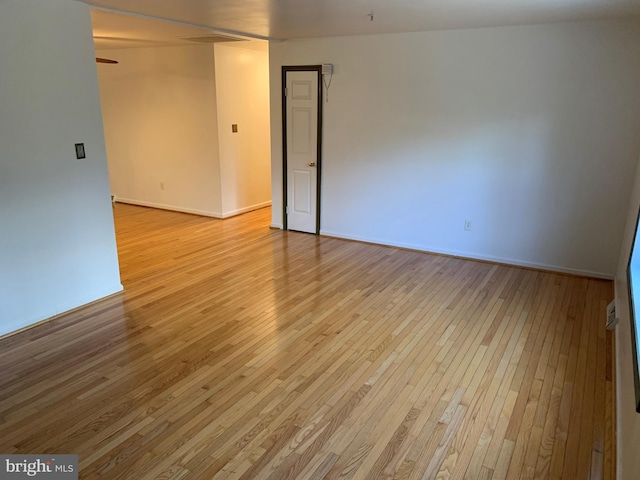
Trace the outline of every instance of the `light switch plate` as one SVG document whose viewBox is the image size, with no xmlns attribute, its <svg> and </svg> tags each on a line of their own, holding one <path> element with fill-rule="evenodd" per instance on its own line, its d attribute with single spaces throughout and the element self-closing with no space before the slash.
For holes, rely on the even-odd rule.
<svg viewBox="0 0 640 480">
<path fill-rule="evenodd" d="M 84 143 L 77 143 L 76 145 L 75 143 L 76 158 L 79 159 L 85 159 L 86 157 Z"/>
</svg>

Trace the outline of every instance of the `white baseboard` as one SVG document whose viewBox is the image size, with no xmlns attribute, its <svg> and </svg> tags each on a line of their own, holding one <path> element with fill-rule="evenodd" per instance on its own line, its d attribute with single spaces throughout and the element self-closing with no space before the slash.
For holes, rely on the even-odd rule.
<svg viewBox="0 0 640 480">
<path fill-rule="evenodd" d="M 614 332 L 615 338 L 615 379 L 616 391 L 614 392 L 614 396 L 616 404 L 616 437 L 615 441 L 618 446 L 616 449 L 617 454 L 615 459 L 617 468 L 616 467 L 617 478 L 622 478 L 623 472 L 623 465 L 621 455 L 621 450 L 620 445 L 623 445 L 622 430 L 623 432 L 622 420 L 622 416 L 621 414 L 623 407 L 621 386 L 623 381 L 621 373 L 622 368 L 620 354 L 620 349 L 617 345 L 621 345 L 620 328 L 616 328 Z"/>
<path fill-rule="evenodd" d="M 256 210 L 270 206 L 272 202 L 270 201 L 259 203 L 254 205 L 235 210 L 223 213 L 221 218 L 226 218 Z"/>
<path fill-rule="evenodd" d="M 536 269 L 589 277 L 610 280 L 614 280 L 614 275 L 605 273 L 571 268 L 500 257 L 479 254 L 471 252 L 464 252 L 434 248 L 426 246 L 365 237 L 349 235 L 331 231 L 321 230 L 320 234 L 325 236 L 358 241 L 366 243 L 403 248 L 430 253 L 446 255 L 474 260 L 478 260 Z"/>
<path fill-rule="evenodd" d="M 115 294 L 124 291 L 124 288 L 122 284 L 118 283 L 118 284 L 111 287 L 95 292 L 90 295 L 85 296 L 78 299 L 74 302 L 65 304 L 59 307 L 56 316 L 82 306 L 88 304 Z"/>
<path fill-rule="evenodd" d="M 172 205 L 133 199 L 125 198 L 117 196 L 115 201 L 118 203 L 122 203 L 140 206 L 150 207 L 160 209 L 192 214 L 217 218 L 224 218 L 222 214 L 218 212 L 187 208 Z"/>
<path fill-rule="evenodd" d="M 80 297 L 71 302 L 66 302 L 63 304 L 55 306 L 49 310 L 32 317 L 27 318 L 16 322 L 10 322 L 6 325 L 0 325 L 0 337 L 19 332 L 37 326 L 65 313 L 102 299 L 123 291 L 124 289 L 120 283 L 109 288 L 98 291 L 86 296 Z"/>
<path fill-rule="evenodd" d="M 285 226 L 281 223 L 271 223 L 270 226 L 271 228 L 278 229 L 282 230 L 284 227 Z"/>
<path fill-rule="evenodd" d="M 123 198 L 119 196 L 115 198 L 115 202 L 155 208 L 204 216 L 221 219 L 227 218 L 270 206 L 271 205 L 271 201 L 264 202 L 239 209 L 223 213 L 197 209 L 186 208 L 178 206 L 145 201 L 133 199 Z"/>
</svg>

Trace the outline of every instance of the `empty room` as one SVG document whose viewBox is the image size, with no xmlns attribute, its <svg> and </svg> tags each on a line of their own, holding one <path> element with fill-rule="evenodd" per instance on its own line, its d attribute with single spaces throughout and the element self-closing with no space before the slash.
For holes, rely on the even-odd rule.
<svg viewBox="0 0 640 480">
<path fill-rule="evenodd" d="M 371 0 L 287 1 L 157 0 L 0 0 L 0 478 L 167 479 L 636 479 L 640 474 L 640 383 L 637 347 L 640 315 L 640 236 L 636 235 L 640 201 L 640 5 L 620 0 L 461 1 Z"/>
</svg>

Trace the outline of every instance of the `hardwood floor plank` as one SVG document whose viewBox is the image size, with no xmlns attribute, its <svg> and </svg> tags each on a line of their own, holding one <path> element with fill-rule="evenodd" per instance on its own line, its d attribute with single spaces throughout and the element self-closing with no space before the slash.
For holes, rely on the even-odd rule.
<svg viewBox="0 0 640 480">
<path fill-rule="evenodd" d="M 78 453 L 81 479 L 383 479 L 615 478 L 615 408 L 614 341 L 604 329 L 604 311 L 613 294 L 611 282 L 270 229 L 270 208 L 223 220 L 118 204 L 114 206 L 120 265 L 125 293 L 82 308 L 0 341 L 0 450 L 9 453 Z"/>
</svg>

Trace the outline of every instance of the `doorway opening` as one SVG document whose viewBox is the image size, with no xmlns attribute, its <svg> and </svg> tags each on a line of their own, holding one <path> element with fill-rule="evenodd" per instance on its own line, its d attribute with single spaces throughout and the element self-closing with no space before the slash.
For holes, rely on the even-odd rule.
<svg viewBox="0 0 640 480">
<path fill-rule="evenodd" d="M 268 41 L 225 35 L 195 27 L 94 9 L 92 13 L 95 48 L 98 56 L 118 61 L 115 65 L 97 64 L 111 192 L 117 202 L 182 212 L 217 218 L 224 218 L 271 206 L 271 163 Z"/>
</svg>

